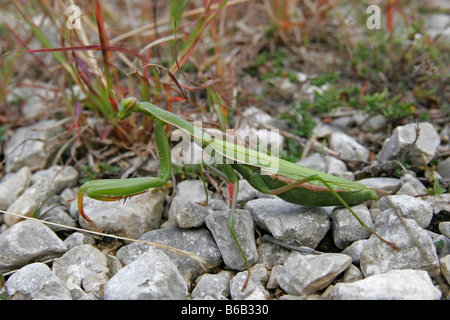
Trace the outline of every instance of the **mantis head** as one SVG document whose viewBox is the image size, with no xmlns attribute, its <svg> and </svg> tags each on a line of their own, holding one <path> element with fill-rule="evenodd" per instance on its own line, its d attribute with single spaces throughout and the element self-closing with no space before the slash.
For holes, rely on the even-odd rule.
<svg viewBox="0 0 450 320">
<path fill-rule="evenodd" d="M 134 105 L 135 107 L 137 101 L 136 98 L 132 97 L 128 97 L 120 102 L 119 107 L 118 114 L 119 120 L 123 120 L 130 116 L 134 111 Z"/>
</svg>

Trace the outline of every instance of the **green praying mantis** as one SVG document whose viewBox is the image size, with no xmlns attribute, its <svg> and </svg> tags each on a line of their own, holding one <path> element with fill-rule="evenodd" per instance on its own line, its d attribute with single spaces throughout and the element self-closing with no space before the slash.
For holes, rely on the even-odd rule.
<svg viewBox="0 0 450 320">
<path fill-rule="evenodd" d="M 109 179 L 89 181 L 80 187 L 78 197 L 79 212 L 83 218 L 92 223 L 96 227 L 93 221 L 83 211 L 83 195 L 84 191 L 90 198 L 103 201 L 112 201 L 124 199 L 140 194 L 152 188 L 160 188 L 166 185 L 171 177 L 171 153 L 167 135 L 164 129 L 165 125 L 169 125 L 184 132 L 200 147 L 207 152 L 216 160 L 224 178 L 234 185 L 228 222 L 228 227 L 248 270 L 250 266 L 235 234 L 233 224 L 239 186 L 239 178 L 236 171 L 256 189 L 263 193 L 274 195 L 290 203 L 311 206 L 345 206 L 358 221 L 362 225 L 381 240 L 394 248 L 398 249 L 395 245 L 385 240 L 365 224 L 355 213 L 350 206 L 359 204 L 365 201 L 378 199 L 377 192 L 372 188 L 360 183 L 351 181 L 301 166 L 262 152 L 231 142 L 226 139 L 218 139 L 199 129 L 191 123 L 176 115 L 148 102 L 138 102 L 135 98 L 131 97 L 121 101 L 118 112 L 119 120 L 125 119 L 135 112 L 141 113 L 154 118 L 154 134 L 160 162 L 160 169 L 158 177 L 145 177 L 125 179 Z"/>
</svg>

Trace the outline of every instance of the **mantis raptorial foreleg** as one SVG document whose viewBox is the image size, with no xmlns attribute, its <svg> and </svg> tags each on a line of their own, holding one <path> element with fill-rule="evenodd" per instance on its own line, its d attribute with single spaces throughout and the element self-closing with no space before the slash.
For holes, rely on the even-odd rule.
<svg viewBox="0 0 450 320">
<path fill-rule="evenodd" d="M 199 170 L 200 174 L 204 189 L 205 193 L 206 199 L 204 204 L 200 204 L 198 205 L 204 206 L 208 206 L 209 198 L 209 196 L 205 179 L 203 172 L 202 166 L 200 164 L 199 166 Z"/>
<path fill-rule="evenodd" d="M 78 193 L 78 206 L 80 215 L 86 220 L 92 224 L 97 231 L 102 232 L 93 221 L 85 214 L 83 204 L 83 191 L 91 198 L 102 201 L 116 201 L 128 198 L 142 193 L 152 188 L 162 187 L 167 183 L 166 179 L 151 177 L 147 177 L 145 178 L 117 179 L 101 180 L 93 180 L 86 183 L 81 186 Z"/>
</svg>

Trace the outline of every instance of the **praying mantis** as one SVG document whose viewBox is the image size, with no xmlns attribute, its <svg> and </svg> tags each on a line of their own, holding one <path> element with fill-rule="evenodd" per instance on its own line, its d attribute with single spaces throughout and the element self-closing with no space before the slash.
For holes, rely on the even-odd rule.
<svg viewBox="0 0 450 320">
<path fill-rule="evenodd" d="M 171 177 L 171 155 L 169 143 L 164 126 L 169 125 L 187 134 L 199 147 L 208 152 L 219 164 L 221 175 L 234 185 L 228 222 L 228 227 L 249 271 L 250 266 L 235 234 L 233 224 L 239 186 L 239 178 L 236 171 L 253 187 L 263 193 L 274 195 L 290 203 L 311 206 L 345 206 L 363 227 L 367 229 L 381 240 L 394 248 L 398 249 L 395 245 L 382 238 L 362 221 L 355 213 L 350 206 L 359 204 L 365 201 L 378 199 L 377 193 L 374 189 L 363 184 L 327 174 L 289 162 L 274 156 L 222 139 L 216 139 L 204 131 L 199 129 L 186 120 L 149 102 L 139 102 L 132 96 L 121 101 L 118 112 L 119 119 L 124 120 L 135 112 L 141 113 L 154 118 L 154 135 L 160 163 L 160 170 L 157 177 L 145 177 L 125 179 L 112 179 L 94 180 L 87 182 L 80 187 L 78 195 L 78 203 L 80 215 L 96 227 L 93 221 L 83 211 L 83 196 L 84 192 L 91 198 L 103 201 L 114 201 L 128 198 L 147 191 L 152 188 L 160 188 L 166 185 Z"/>
</svg>

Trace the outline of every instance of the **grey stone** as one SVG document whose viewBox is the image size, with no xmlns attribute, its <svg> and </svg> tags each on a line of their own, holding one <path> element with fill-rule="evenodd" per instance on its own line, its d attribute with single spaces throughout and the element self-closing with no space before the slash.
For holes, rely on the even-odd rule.
<svg viewBox="0 0 450 320">
<path fill-rule="evenodd" d="M 33 119 L 34 120 L 45 118 L 49 115 L 49 104 L 53 102 L 59 96 L 60 92 L 57 88 L 48 84 L 40 83 L 39 87 L 30 83 L 23 86 L 11 88 L 6 97 L 8 104 L 18 100 L 23 101 L 21 105 L 21 112 L 25 119 L 29 120 Z M 40 21 L 43 22 L 43 27 L 47 30 L 43 32 L 47 35 L 46 31 L 49 31 L 48 35 L 52 34 L 52 39 L 54 36 L 54 45 L 58 43 L 55 32 L 46 21 Z M 40 22 L 33 19 L 34 22 L 40 24 Z M 48 58 L 44 58 L 45 61 Z M 28 30 L 28 32 L 32 30 Z"/>
<path fill-rule="evenodd" d="M 78 171 L 74 167 L 70 166 L 62 166 L 56 165 L 46 169 L 37 171 L 32 175 L 31 180 L 33 184 L 44 179 L 49 181 L 52 185 L 55 193 L 60 193 L 63 189 L 68 188 L 74 187 L 78 181 Z"/>
<path fill-rule="evenodd" d="M 450 238 L 447 237 L 441 234 L 435 233 L 431 231 L 427 230 L 426 230 L 428 234 L 431 238 L 434 245 L 439 258 L 441 258 L 449 254 L 450 254 Z"/>
<path fill-rule="evenodd" d="M 334 158 L 334 157 L 323 155 L 324 159 L 327 166 L 327 168 L 326 173 L 340 177 L 350 180 L 354 180 L 354 176 L 352 172 L 348 171 L 346 165 L 342 160 Z"/>
<path fill-rule="evenodd" d="M 95 239 L 87 235 L 80 232 L 75 232 L 71 234 L 63 241 L 69 251 L 71 249 L 76 246 L 84 244 L 93 245 L 95 244 Z"/>
<path fill-rule="evenodd" d="M 397 250 L 383 242 L 374 235 L 370 237 L 362 252 L 360 260 L 361 269 L 365 277 L 375 274 L 387 272 L 394 269 L 425 269 L 431 272 L 435 271 L 438 267 L 438 259 L 433 241 L 431 237 L 426 230 L 422 229 L 414 220 L 406 218 L 399 219 L 399 218 L 392 209 L 388 209 L 379 215 L 375 221 L 374 230 L 384 239 L 396 245 L 401 250 Z"/>
<path fill-rule="evenodd" d="M 450 179 L 450 157 L 448 157 L 448 158 L 441 162 L 436 166 L 436 171 L 440 174 L 442 178 L 449 179 Z"/>
<path fill-rule="evenodd" d="M 99 299 L 103 298 L 104 292 L 104 287 L 108 280 L 109 280 L 108 275 L 103 272 L 99 272 L 101 273 L 92 273 L 88 275 L 83 279 L 82 283 L 82 287 L 87 294 L 92 293 L 95 297 Z"/>
<path fill-rule="evenodd" d="M 383 177 L 377 177 L 373 178 L 369 178 L 358 180 L 358 182 L 374 188 L 393 193 L 397 191 L 401 187 L 402 183 L 403 182 L 399 179 L 395 178 Z"/>
<path fill-rule="evenodd" d="M 316 125 L 313 129 L 313 137 L 320 138 L 329 138 L 332 132 L 336 132 L 336 131 L 340 132 L 342 131 L 340 128 L 326 124 L 322 123 L 322 121 L 318 121 L 317 120 Z"/>
<path fill-rule="evenodd" d="M 440 259 L 440 267 L 442 275 L 444 276 L 448 284 L 450 284 L 450 255 L 446 255 L 446 256 Z"/>
<path fill-rule="evenodd" d="M 282 265 L 276 265 L 272 267 L 268 281 L 266 285 L 267 289 L 275 289 L 279 287 L 278 280 L 278 278 L 280 274 L 283 267 Z"/>
<path fill-rule="evenodd" d="M 347 208 L 334 208 L 332 215 L 332 226 L 334 242 L 338 248 L 343 249 L 353 242 L 357 240 L 365 239 L 369 237 L 371 233 L 367 228 L 363 227 L 355 217 L 351 213 Z M 369 210 L 365 204 L 355 206 L 351 207 L 355 213 L 369 228 L 373 228 L 373 222 Z"/>
<path fill-rule="evenodd" d="M 353 174 L 347 170 L 347 167 L 343 161 L 330 156 L 323 155 L 318 153 L 309 156 L 297 162 L 297 164 L 326 173 L 341 177 L 346 179 L 353 180 L 354 178 Z"/>
<path fill-rule="evenodd" d="M 246 108 L 243 113 L 246 118 L 242 120 L 251 119 L 251 124 L 256 125 L 260 124 L 272 126 L 272 127 L 282 129 L 287 127 L 285 123 L 281 120 L 277 119 L 266 113 L 260 109 L 254 106 L 249 106 L 251 107 Z M 243 120 L 240 127 L 246 129 L 249 127 L 248 122 Z"/>
<path fill-rule="evenodd" d="M 122 263 L 120 262 L 119 258 L 113 255 L 109 254 L 107 254 L 107 263 L 108 271 L 107 275 L 109 279 L 110 278 L 116 274 L 122 267 Z"/>
<path fill-rule="evenodd" d="M 348 268 L 345 271 L 342 279 L 344 283 L 345 282 L 353 282 L 359 280 L 361 280 L 363 277 L 362 273 L 359 268 L 352 264 L 350 264 Z"/>
<path fill-rule="evenodd" d="M 406 195 L 415 196 L 420 194 L 424 194 L 424 192 L 425 186 L 415 177 L 413 173 L 409 172 L 403 175 L 401 179 L 402 181 L 402 185 L 398 191 L 396 191 L 396 195 Z"/>
<path fill-rule="evenodd" d="M 206 203 L 206 195 L 203 183 L 201 180 L 184 180 L 176 185 L 176 190 L 175 194 L 174 199 L 183 199 L 191 202 L 196 205 L 199 205 L 208 210 L 225 210 L 229 207 L 223 200 L 218 198 L 215 194 L 208 190 L 208 203 Z M 203 205 L 207 204 L 207 206 Z"/>
<path fill-rule="evenodd" d="M 395 210 L 405 218 L 409 218 L 414 220 L 418 223 L 420 227 L 424 228 L 428 227 L 430 223 L 433 216 L 433 209 L 431 205 L 427 202 L 419 198 L 414 197 L 406 195 L 392 195 L 383 197 L 379 200 L 373 203 L 371 207 L 371 214 L 375 220 L 379 213 L 391 208 L 391 204 Z"/>
<path fill-rule="evenodd" d="M 72 217 L 64 208 L 63 206 L 57 205 L 44 205 L 39 212 L 38 218 L 41 220 L 59 224 L 59 225 L 49 225 L 47 226 L 55 232 L 68 229 L 63 226 L 78 227 L 77 220 Z"/>
<path fill-rule="evenodd" d="M 433 208 L 434 214 L 438 214 L 442 211 L 446 211 L 450 212 L 450 193 L 445 193 L 440 195 L 442 196 L 440 197 L 429 197 L 426 201 L 430 203 Z"/>
<path fill-rule="evenodd" d="M 32 169 L 42 167 L 49 155 L 48 151 L 45 148 L 45 141 L 55 136 L 63 130 L 59 122 L 54 120 L 45 120 L 28 127 L 22 127 L 16 130 L 9 140 L 5 144 L 6 172 L 14 172 L 26 166 Z"/>
<path fill-rule="evenodd" d="M 306 167 L 323 172 L 327 172 L 327 166 L 325 161 L 323 157 L 318 153 L 316 153 L 309 156 L 298 161 L 297 164 Z"/>
<path fill-rule="evenodd" d="M 72 297 L 65 283 L 54 275 L 48 266 L 42 263 L 32 263 L 23 267 L 10 276 L 6 284 L 7 290 L 8 293 L 13 300 L 21 299 L 56 300 L 71 300 Z"/>
<path fill-rule="evenodd" d="M 343 250 L 341 253 L 350 256 L 352 259 L 352 263 L 357 264 L 361 263 L 360 262 L 360 258 L 362 251 L 367 243 L 368 239 L 362 239 L 354 242 Z"/>
<path fill-rule="evenodd" d="M 331 148 L 340 154 L 341 158 L 349 160 L 364 161 L 368 161 L 369 155 L 369 150 L 355 140 L 355 139 L 344 133 L 338 132 L 333 132 L 330 137 L 330 144 Z"/>
<path fill-rule="evenodd" d="M 232 300 L 267 300 L 269 297 L 269 292 L 265 288 L 261 282 L 258 274 L 254 275 L 250 272 L 250 277 L 248 277 L 248 270 L 237 273 L 231 280 L 230 285 L 230 293 Z"/>
<path fill-rule="evenodd" d="M 206 216 L 210 213 L 210 210 L 193 202 L 184 199 L 180 197 L 174 197 L 169 212 L 169 220 L 173 222 L 175 226 L 182 228 L 192 228 L 199 227 L 205 224 L 205 220 Z"/>
<path fill-rule="evenodd" d="M 287 258 L 290 254 L 291 250 L 289 250 L 281 246 L 272 243 L 265 240 L 265 237 L 262 237 L 262 242 L 259 249 L 259 256 L 257 262 L 263 264 L 266 268 L 270 269 L 274 266 L 282 264 Z"/>
<path fill-rule="evenodd" d="M 14 173 L 9 173 L 4 176 L 0 182 L 0 209 L 5 210 L 28 188 L 31 182 L 31 170 L 27 167 L 23 167 L 18 171 Z"/>
<path fill-rule="evenodd" d="M 366 130 L 373 132 L 378 132 L 376 131 L 380 130 L 386 125 L 387 121 L 385 117 L 381 114 L 377 114 L 377 115 L 372 116 L 363 124 L 363 128 Z"/>
<path fill-rule="evenodd" d="M 443 221 L 445 222 L 440 222 L 438 226 L 441 233 L 448 238 L 450 238 L 450 221 Z"/>
<path fill-rule="evenodd" d="M 418 167 L 426 165 L 431 161 L 440 143 L 440 137 L 433 125 L 427 122 L 423 122 L 418 124 L 420 132 L 416 142 L 417 133 L 416 130 L 417 124 L 410 124 L 397 127 L 390 138 L 386 139 L 378 156 L 381 162 L 385 162 L 397 156 L 407 148 L 410 148 L 406 155 L 407 162 L 411 164 L 414 167 Z"/>
<path fill-rule="evenodd" d="M 88 277 L 94 274 L 102 273 L 106 275 L 108 272 L 106 256 L 96 248 L 90 245 L 84 244 L 75 247 L 68 251 L 61 257 L 54 260 L 53 265 L 53 271 L 56 276 L 66 282 L 71 282 L 80 287 L 82 286 L 82 282 Z"/>
<path fill-rule="evenodd" d="M 52 184 L 47 180 L 41 180 L 34 184 L 28 188 L 8 207 L 7 211 L 29 217 L 33 216 L 35 209 L 42 205 L 44 200 L 48 198 L 54 191 Z M 10 215 L 5 215 L 4 222 L 9 226 L 11 226 L 18 222 L 21 218 L 16 216 Z"/>
<path fill-rule="evenodd" d="M 175 192 L 176 197 L 180 197 L 183 199 L 191 201 L 191 202 L 204 204 L 206 201 L 206 196 L 203 184 L 201 180 L 184 180 L 176 185 L 176 194 Z M 211 197 L 211 194 L 208 195 Z"/>
<path fill-rule="evenodd" d="M 68 289 L 73 300 L 97 300 L 97 299 L 94 294 L 88 294 L 78 285 L 73 282 L 71 277 L 69 277 L 69 278 L 65 283 Z"/>
<path fill-rule="evenodd" d="M 251 276 L 254 279 L 259 281 L 264 285 L 266 284 L 269 278 L 269 276 L 267 268 L 262 264 L 255 264 L 250 268 Z"/>
<path fill-rule="evenodd" d="M 424 24 L 426 34 L 430 36 L 435 44 L 445 50 L 448 50 L 450 47 L 450 29 L 448 26 L 450 22 L 450 19 L 447 13 L 446 6 L 448 11 L 448 4 L 443 4 L 445 5 L 440 5 L 438 13 L 427 15 L 425 19 L 424 18 L 425 26 Z M 442 2 L 446 3 L 445 1 Z"/>
<path fill-rule="evenodd" d="M 231 272 L 227 271 L 222 271 L 217 274 L 204 274 L 200 276 L 196 279 L 196 285 L 191 294 L 191 299 L 203 299 L 226 300 L 230 295 L 230 281 L 232 277 Z"/>
<path fill-rule="evenodd" d="M 191 252 L 195 252 L 197 256 L 205 260 L 205 264 L 203 267 L 198 263 L 190 258 L 173 253 L 168 251 L 164 251 L 170 258 L 180 271 L 184 279 L 188 282 L 193 278 L 195 278 L 202 274 L 211 270 L 221 262 L 222 258 L 219 250 L 210 232 L 204 228 L 190 229 L 185 229 L 174 227 L 170 228 L 154 230 L 146 233 L 138 239 L 150 242 L 156 242 L 185 251 Z M 127 265 L 151 248 L 151 246 L 144 244 L 135 242 L 122 247 L 118 250 L 116 255 L 119 259 L 122 265 Z"/>
<path fill-rule="evenodd" d="M 252 200 L 256 198 L 268 198 L 272 197 L 271 195 L 267 195 L 257 190 L 251 186 L 247 180 L 239 180 L 239 190 L 237 198 L 237 202 L 246 202 Z"/>
</svg>

